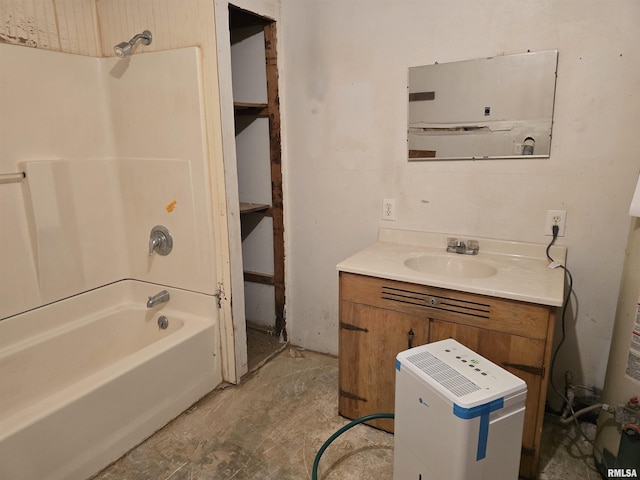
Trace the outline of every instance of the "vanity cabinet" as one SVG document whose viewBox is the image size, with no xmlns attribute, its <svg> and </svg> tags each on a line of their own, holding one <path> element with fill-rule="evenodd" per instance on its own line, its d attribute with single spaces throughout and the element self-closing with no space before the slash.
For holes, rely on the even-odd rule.
<svg viewBox="0 0 640 480">
<path fill-rule="evenodd" d="M 555 319 L 555 307 L 445 289 L 344 272 L 340 272 L 339 379 L 339 412 L 342 416 L 353 419 L 374 413 L 394 413 L 395 381 L 395 358 L 397 353 L 411 347 L 448 338 L 453 338 L 524 380 L 528 385 L 520 471 L 520 476 L 536 479 Z M 374 426 L 392 432 L 393 426 L 391 419 L 369 422 Z"/>
</svg>

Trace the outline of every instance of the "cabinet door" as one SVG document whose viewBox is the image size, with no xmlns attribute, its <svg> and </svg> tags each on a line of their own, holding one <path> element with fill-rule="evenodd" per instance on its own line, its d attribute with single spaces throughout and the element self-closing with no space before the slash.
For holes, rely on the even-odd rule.
<svg viewBox="0 0 640 480">
<path fill-rule="evenodd" d="M 398 353 L 411 347 L 428 343 L 428 320 L 416 316 L 349 302 L 340 302 L 339 354 L 339 414 L 352 419 L 375 413 L 393 413 L 395 397 L 395 358 Z M 393 421 L 384 419 L 369 422 L 372 426 L 393 432 Z"/>
<path fill-rule="evenodd" d="M 538 403 L 546 400 L 540 398 L 542 381 L 544 376 L 544 370 L 543 366 L 545 349 L 545 341 L 513 335 L 447 322 L 431 320 L 429 342 L 450 338 L 454 339 L 517 376 L 527 383 L 527 393 L 521 464 L 521 472 L 527 470 L 535 455 L 535 446 L 536 431 L 538 427 Z"/>
</svg>

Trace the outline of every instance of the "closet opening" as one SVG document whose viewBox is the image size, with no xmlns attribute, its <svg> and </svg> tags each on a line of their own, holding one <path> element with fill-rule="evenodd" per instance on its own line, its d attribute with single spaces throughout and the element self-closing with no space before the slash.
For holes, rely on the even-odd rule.
<svg viewBox="0 0 640 480">
<path fill-rule="evenodd" d="M 287 339 L 285 311 L 284 249 L 283 197 L 282 180 L 276 29 L 275 21 L 229 4 L 229 17 L 236 154 L 240 205 L 245 314 L 247 330 L 248 367 L 251 372 L 282 348 Z"/>
</svg>

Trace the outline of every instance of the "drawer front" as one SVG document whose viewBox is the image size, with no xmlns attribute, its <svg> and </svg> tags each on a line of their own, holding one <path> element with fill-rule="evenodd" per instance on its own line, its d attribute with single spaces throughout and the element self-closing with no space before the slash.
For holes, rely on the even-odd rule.
<svg viewBox="0 0 640 480">
<path fill-rule="evenodd" d="M 439 319 L 533 338 L 546 339 L 547 329 L 552 307 L 456 291 L 342 272 L 340 272 L 340 298 L 343 300 L 425 317 Z"/>
</svg>

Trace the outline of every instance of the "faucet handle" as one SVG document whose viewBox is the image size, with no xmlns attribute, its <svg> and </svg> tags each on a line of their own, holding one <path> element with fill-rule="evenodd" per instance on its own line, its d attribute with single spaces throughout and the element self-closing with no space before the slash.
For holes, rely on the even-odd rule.
<svg viewBox="0 0 640 480">
<path fill-rule="evenodd" d="M 448 237 L 447 240 L 447 246 L 455 248 L 458 244 L 458 239 L 454 237 Z"/>
<path fill-rule="evenodd" d="M 150 234 L 149 247 L 149 256 L 152 256 L 154 251 L 163 256 L 167 255 L 171 252 L 173 245 L 173 241 L 170 233 L 167 228 L 161 225 L 157 225 L 152 230 Z"/>
<path fill-rule="evenodd" d="M 477 240 L 468 240 L 467 243 L 467 249 L 470 253 L 475 254 L 477 254 L 479 250 L 479 244 Z"/>
</svg>

